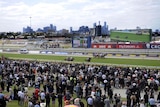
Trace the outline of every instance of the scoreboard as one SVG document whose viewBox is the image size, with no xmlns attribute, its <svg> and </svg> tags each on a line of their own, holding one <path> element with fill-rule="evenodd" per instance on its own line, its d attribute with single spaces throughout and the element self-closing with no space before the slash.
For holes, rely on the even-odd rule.
<svg viewBox="0 0 160 107">
<path fill-rule="evenodd" d="M 75 36 L 73 37 L 72 38 L 72 48 L 91 48 L 91 36 Z"/>
</svg>

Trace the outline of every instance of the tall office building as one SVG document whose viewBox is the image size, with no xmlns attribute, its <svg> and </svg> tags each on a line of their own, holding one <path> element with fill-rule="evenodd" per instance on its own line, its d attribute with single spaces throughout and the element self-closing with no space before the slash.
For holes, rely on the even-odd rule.
<svg viewBox="0 0 160 107">
<path fill-rule="evenodd" d="M 101 36 L 101 29 L 100 20 L 98 26 L 95 27 L 95 36 Z M 95 23 L 95 25 L 96 25 L 96 24 Z"/>
<path fill-rule="evenodd" d="M 104 24 L 102 27 L 102 35 L 108 35 L 109 34 L 108 27 L 107 23 L 105 21 Z"/>
<path fill-rule="evenodd" d="M 99 26 L 96 26 L 96 36 L 102 36 L 101 27 L 101 25 L 97 25 Z"/>
<path fill-rule="evenodd" d="M 93 26 L 93 28 L 96 28 L 96 23 L 94 23 Z"/>
<path fill-rule="evenodd" d="M 70 32 L 72 35 L 73 31 L 72 27 L 70 27 L 70 28 Z"/>
<path fill-rule="evenodd" d="M 95 22 L 93 25 L 93 28 L 95 28 L 95 36 L 103 36 L 101 35 L 105 36 L 103 35 L 107 36 L 109 34 L 108 27 L 107 23 L 105 21 L 103 26 L 102 27 L 99 20 L 98 24 L 97 26 Z"/>
</svg>

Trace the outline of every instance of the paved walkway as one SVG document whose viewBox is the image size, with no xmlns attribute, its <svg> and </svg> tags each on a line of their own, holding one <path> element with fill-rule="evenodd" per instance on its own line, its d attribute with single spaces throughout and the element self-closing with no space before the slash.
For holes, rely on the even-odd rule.
<svg viewBox="0 0 160 107">
<path fill-rule="evenodd" d="M 121 98 L 126 98 L 126 89 L 118 89 L 114 88 L 113 91 L 114 95 L 116 93 L 121 95 Z M 156 92 L 154 93 L 155 97 L 153 98 L 157 99 L 158 92 Z M 144 92 L 141 92 L 141 97 L 145 96 L 144 95 Z M 102 92 L 103 95 L 104 93 L 104 92 L 103 88 L 101 88 Z"/>
</svg>

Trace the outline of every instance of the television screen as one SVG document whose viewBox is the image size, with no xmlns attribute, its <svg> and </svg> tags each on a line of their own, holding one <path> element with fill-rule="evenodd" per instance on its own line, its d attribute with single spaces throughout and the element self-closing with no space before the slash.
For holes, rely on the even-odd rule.
<svg viewBox="0 0 160 107">
<path fill-rule="evenodd" d="M 115 41 L 130 42 L 150 42 L 151 40 L 152 30 L 150 29 L 128 29 L 124 30 L 111 30 L 110 35 L 111 41 Z"/>
<path fill-rule="evenodd" d="M 72 47 L 75 48 L 90 48 L 91 46 L 91 37 L 82 37 L 76 36 L 72 38 Z"/>
</svg>

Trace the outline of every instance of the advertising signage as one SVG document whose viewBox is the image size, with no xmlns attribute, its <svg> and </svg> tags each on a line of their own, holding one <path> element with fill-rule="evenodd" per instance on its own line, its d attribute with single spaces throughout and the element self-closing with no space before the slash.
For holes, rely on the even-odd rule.
<svg viewBox="0 0 160 107">
<path fill-rule="evenodd" d="M 102 44 L 98 43 L 100 44 L 96 43 L 94 44 L 93 45 L 92 43 L 91 48 L 96 48 L 111 49 L 160 49 L 160 43 L 139 43 L 135 44 L 137 43 L 125 44 L 126 43 L 122 44 L 124 43 L 118 44 L 114 43 L 116 44 Z"/>
<path fill-rule="evenodd" d="M 144 49 L 145 48 L 145 44 L 92 44 L 92 48 L 101 48 L 112 49 L 116 49 L 114 48 L 119 49 Z"/>
<path fill-rule="evenodd" d="M 121 49 L 144 49 L 144 44 L 118 44 L 117 43 L 116 48 Z"/>
<path fill-rule="evenodd" d="M 114 44 L 92 44 L 92 48 L 106 48 L 110 49 L 115 48 L 116 45 Z"/>
<path fill-rule="evenodd" d="M 147 43 L 146 46 L 147 49 L 160 49 L 160 43 L 156 44 L 157 43 Z"/>
</svg>

